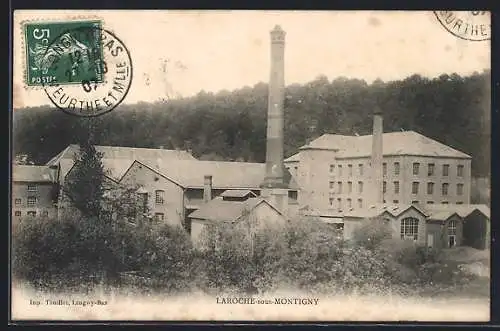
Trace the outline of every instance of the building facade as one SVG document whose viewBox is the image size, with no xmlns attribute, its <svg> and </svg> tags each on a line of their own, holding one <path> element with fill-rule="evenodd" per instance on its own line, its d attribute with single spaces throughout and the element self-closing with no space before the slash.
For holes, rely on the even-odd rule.
<svg viewBox="0 0 500 331">
<path fill-rule="evenodd" d="M 471 191 L 471 158 L 467 155 L 417 133 L 411 132 L 383 133 L 382 184 L 383 202 L 390 204 L 469 204 Z M 299 152 L 285 161 L 286 166 L 295 177 L 300 188 L 300 194 L 303 199 L 301 205 L 308 204 L 311 208 L 324 212 L 335 212 L 363 208 L 374 203 L 371 176 L 371 159 L 370 142 L 373 136 L 351 136 L 325 135 L 301 148 Z"/>
</svg>

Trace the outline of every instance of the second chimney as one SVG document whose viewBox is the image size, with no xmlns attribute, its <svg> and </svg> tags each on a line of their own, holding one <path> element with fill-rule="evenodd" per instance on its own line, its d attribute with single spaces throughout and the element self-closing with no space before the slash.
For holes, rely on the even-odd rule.
<svg viewBox="0 0 500 331">
<path fill-rule="evenodd" d="M 210 175 L 205 175 L 204 178 L 204 182 L 203 201 L 206 203 L 212 200 L 212 176 Z"/>
<path fill-rule="evenodd" d="M 383 119 L 381 110 L 377 107 L 373 114 L 373 132 L 372 141 L 371 170 L 371 178 L 373 190 L 372 191 L 373 196 L 372 197 L 374 203 L 379 204 L 383 203 L 384 198 L 383 195 Z"/>
</svg>

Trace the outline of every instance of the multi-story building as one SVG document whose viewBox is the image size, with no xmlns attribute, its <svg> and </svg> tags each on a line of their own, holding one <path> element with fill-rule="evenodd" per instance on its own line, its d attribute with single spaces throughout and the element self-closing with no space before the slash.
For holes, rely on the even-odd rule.
<svg viewBox="0 0 500 331">
<path fill-rule="evenodd" d="M 383 202 L 390 204 L 470 204 L 471 157 L 466 154 L 413 131 L 383 133 L 382 186 Z M 326 134 L 300 148 L 300 152 L 285 160 L 286 166 L 295 177 L 300 187 L 301 202 L 316 210 L 324 212 L 341 211 L 363 208 L 373 203 L 373 183 L 371 179 L 372 135 L 360 136 L 347 136 L 331 134 Z"/>
<path fill-rule="evenodd" d="M 54 217 L 57 211 L 56 206 L 58 193 L 57 176 L 58 168 L 45 166 L 19 165 L 15 165 L 12 170 L 12 216 L 13 224 L 17 224 L 21 220 L 26 218 L 38 216 L 45 217 Z"/>
</svg>

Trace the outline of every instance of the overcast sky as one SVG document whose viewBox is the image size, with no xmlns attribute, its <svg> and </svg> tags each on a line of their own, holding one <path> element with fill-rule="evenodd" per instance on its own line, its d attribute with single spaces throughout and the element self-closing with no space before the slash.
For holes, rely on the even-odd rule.
<svg viewBox="0 0 500 331">
<path fill-rule="evenodd" d="M 178 11 L 123 11 L 16 11 L 14 19 L 14 106 L 35 106 L 50 103 L 43 91 L 26 88 L 23 81 L 24 57 L 21 22 L 27 20 L 63 20 L 69 17 L 98 17 L 103 20 L 105 28 L 111 31 L 124 42 L 130 51 L 133 63 L 134 77 L 130 91 L 124 102 L 153 101 L 173 95 L 190 96 L 202 90 L 216 92 L 224 89 L 231 90 L 245 86 L 268 81 L 269 74 L 270 30 L 278 23 L 286 32 L 285 69 L 286 84 L 309 82 L 322 73 L 331 80 L 341 76 L 364 79 L 370 82 L 378 78 L 385 81 L 404 78 L 415 73 L 430 77 L 453 72 L 464 75 L 490 68 L 490 42 L 471 42 L 457 38 L 442 27 L 432 12 L 377 12 L 365 11 L 361 12 L 237 11 L 184 12 Z M 166 74 L 162 71 L 166 62 Z"/>
</svg>

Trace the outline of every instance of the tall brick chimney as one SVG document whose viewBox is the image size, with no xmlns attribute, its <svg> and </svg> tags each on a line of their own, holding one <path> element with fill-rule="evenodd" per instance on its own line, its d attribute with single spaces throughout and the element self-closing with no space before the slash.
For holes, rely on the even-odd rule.
<svg viewBox="0 0 500 331">
<path fill-rule="evenodd" d="M 270 75 L 268 101 L 267 136 L 266 153 L 266 173 L 264 181 L 261 186 L 264 188 L 287 188 L 284 179 L 283 134 L 284 126 L 284 94 L 285 90 L 284 77 L 284 63 L 285 33 L 278 24 L 270 33 L 271 39 L 271 50 Z"/>
<path fill-rule="evenodd" d="M 203 201 L 206 203 L 212 200 L 212 176 L 210 175 L 205 175 L 204 178 L 204 184 L 203 197 Z"/>
<path fill-rule="evenodd" d="M 384 198 L 383 195 L 383 126 L 383 118 L 381 110 L 377 107 L 376 107 L 373 114 L 373 127 L 372 146 L 371 165 L 371 169 L 372 199 L 373 203 L 383 203 Z"/>
</svg>

